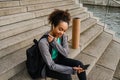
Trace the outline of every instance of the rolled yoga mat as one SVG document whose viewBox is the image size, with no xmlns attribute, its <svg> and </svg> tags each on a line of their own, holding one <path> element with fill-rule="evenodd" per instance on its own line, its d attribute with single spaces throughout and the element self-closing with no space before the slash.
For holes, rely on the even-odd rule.
<svg viewBox="0 0 120 80">
<path fill-rule="evenodd" d="M 72 24 L 73 24 L 72 29 L 72 48 L 75 49 L 79 48 L 80 42 L 80 18 L 74 18 Z"/>
</svg>

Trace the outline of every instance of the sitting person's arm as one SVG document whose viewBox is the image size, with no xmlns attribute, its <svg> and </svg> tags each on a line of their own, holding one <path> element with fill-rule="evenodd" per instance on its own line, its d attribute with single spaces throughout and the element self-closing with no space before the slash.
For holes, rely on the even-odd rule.
<svg viewBox="0 0 120 80">
<path fill-rule="evenodd" d="M 46 38 L 42 39 L 41 39 L 39 43 L 39 48 L 42 54 L 43 59 L 47 65 L 50 69 L 61 73 L 68 74 L 73 74 L 77 71 L 73 70 L 73 67 L 66 66 L 57 64 L 52 60 L 51 55 L 49 51 L 49 44 Z"/>
<path fill-rule="evenodd" d="M 54 40 L 50 42 L 50 45 L 58 50 L 58 52 L 62 54 L 63 56 L 67 57 L 69 52 L 68 44 L 67 40 L 68 40 L 66 35 L 63 35 L 63 41 L 62 45 L 57 43 L 57 42 L 58 41 Z"/>
</svg>

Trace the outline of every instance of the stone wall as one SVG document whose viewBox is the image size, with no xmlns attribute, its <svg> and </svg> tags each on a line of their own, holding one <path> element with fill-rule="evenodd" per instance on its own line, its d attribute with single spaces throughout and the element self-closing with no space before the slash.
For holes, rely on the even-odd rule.
<svg viewBox="0 0 120 80">
<path fill-rule="evenodd" d="M 104 6 L 108 5 L 109 6 L 120 7 L 120 1 L 118 0 L 82 0 L 78 1 L 84 4 L 89 4 L 100 5 L 104 5 Z"/>
</svg>

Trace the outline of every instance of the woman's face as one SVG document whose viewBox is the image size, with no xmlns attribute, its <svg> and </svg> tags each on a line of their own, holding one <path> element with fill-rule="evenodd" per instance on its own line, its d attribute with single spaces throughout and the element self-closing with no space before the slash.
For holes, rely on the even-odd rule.
<svg viewBox="0 0 120 80">
<path fill-rule="evenodd" d="M 62 36 L 66 31 L 68 28 L 68 24 L 69 23 L 62 21 L 56 26 L 55 26 L 53 30 L 52 29 L 54 37 L 58 37 L 57 38 Z"/>
</svg>

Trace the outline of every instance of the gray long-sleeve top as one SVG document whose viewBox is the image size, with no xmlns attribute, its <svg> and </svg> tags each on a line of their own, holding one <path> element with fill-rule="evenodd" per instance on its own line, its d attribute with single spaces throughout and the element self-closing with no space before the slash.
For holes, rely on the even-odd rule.
<svg viewBox="0 0 120 80">
<path fill-rule="evenodd" d="M 63 65 L 57 64 L 53 61 L 50 53 L 49 50 L 50 46 L 49 48 L 50 45 L 58 50 L 59 53 L 66 57 L 68 56 L 68 51 L 69 53 L 68 46 L 67 37 L 64 33 L 63 37 L 63 41 L 62 39 L 63 43 L 62 41 L 63 45 L 59 44 L 54 40 L 53 41 L 49 43 L 47 39 L 48 38 L 44 38 L 39 41 L 39 48 L 42 54 L 43 59 L 49 68 L 50 69 L 54 71 L 55 71 L 66 74 L 74 74 L 75 72 L 72 67 Z M 49 33 L 44 34 L 46 35 Z"/>
</svg>

